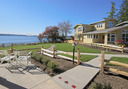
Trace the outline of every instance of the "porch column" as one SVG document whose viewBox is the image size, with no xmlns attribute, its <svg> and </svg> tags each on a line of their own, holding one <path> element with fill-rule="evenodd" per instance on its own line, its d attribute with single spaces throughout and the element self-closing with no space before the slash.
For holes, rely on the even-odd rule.
<svg viewBox="0 0 128 89">
<path fill-rule="evenodd" d="M 108 33 L 105 33 L 104 45 L 105 43 L 107 46 L 108 42 Z"/>
</svg>

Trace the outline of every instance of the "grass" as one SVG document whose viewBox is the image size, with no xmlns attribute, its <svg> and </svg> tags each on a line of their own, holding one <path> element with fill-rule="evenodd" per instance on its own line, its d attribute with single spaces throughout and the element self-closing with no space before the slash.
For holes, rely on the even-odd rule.
<svg viewBox="0 0 128 89">
<path fill-rule="evenodd" d="M 42 46 L 46 49 L 50 47 L 51 45 L 55 45 L 55 49 L 58 50 L 64 51 L 67 52 L 72 52 L 73 50 L 72 44 L 70 43 L 47 43 L 43 44 L 31 45 L 15 46 L 13 48 L 17 50 L 28 49 L 35 48 L 40 48 L 38 49 L 27 50 L 30 51 L 34 51 L 32 52 L 40 51 L 41 46 Z M 75 48 L 75 52 L 77 52 L 78 48 L 80 48 L 80 52 L 85 53 L 101 53 L 101 51 L 96 49 L 86 47 L 80 46 L 77 45 Z M 3 47 L 5 48 L 0 48 L 0 50 L 8 50 L 11 48 L 9 47 Z M 107 52 L 107 54 L 110 54 L 110 52 Z"/>
<path fill-rule="evenodd" d="M 40 51 L 41 46 L 42 48 L 42 46 L 46 49 L 50 47 L 52 45 L 50 44 L 38 44 L 36 45 L 29 45 L 17 46 L 13 46 L 13 49 L 20 50 L 25 49 L 38 48 L 40 48 L 38 49 L 34 49 L 28 51 Z M 9 50 L 11 48 L 9 47 L 3 47 L 5 48 L 0 48 L 0 50 Z"/>
<path fill-rule="evenodd" d="M 64 51 L 67 52 L 72 52 L 73 50 L 72 44 L 70 43 L 55 43 L 57 44 L 53 44 L 55 45 L 55 49 L 58 50 Z M 87 53 L 101 53 L 101 51 L 91 48 L 84 47 L 82 46 L 78 46 L 78 44 L 75 48 L 75 52 L 77 52 L 78 48 L 80 48 L 80 52 Z"/>
<path fill-rule="evenodd" d="M 0 55 L 0 59 L 2 57 L 4 57 L 4 55 Z"/>
<path fill-rule="evenodd" d="M 110 61 L 115 61 L 128 64 L 128 58 L 126 57 L 111 57 Z M 113 64 L 107 63 L 106 65 L 114 66 L 113 65 Z"/>
<path fill-rule="evenodd" d="M 81 55 L 81 56 L 80 60 L 84 62 L 90 61 L 90 60 L 99 56 L 95 55 Z M 65 57 L 73 58 L 73 56 L 72 55 L 64 54 L 58 54 L 60 55 L 67 56 Z M 77 60 L 77 57 L 75 55 L 74 59 Z"/>
</svg>

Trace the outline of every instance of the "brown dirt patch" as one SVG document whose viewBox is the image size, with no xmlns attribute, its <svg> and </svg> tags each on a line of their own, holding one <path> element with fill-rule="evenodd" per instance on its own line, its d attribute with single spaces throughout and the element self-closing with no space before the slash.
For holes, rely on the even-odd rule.
<svg viewBox="0 0 128 89">
<path fill-rule="evenodd" d="M 117 74 L 109 71 L 105 71 L 104 74 L 99 73 L 94 79 L 92 83 L 90 84 L 88 88 L 84 88 L 87 89 L 92 89 L 92 84 L 93 82 L 102 84 L 102 85 L 106 84 L 109 85 L 109 83 L 112 88 L 113 89 L 128 89 L 128 77 L 120 75 Z M 118 69 L 123 71 L 128 72 L 128 68 L 126 68 L 118 66 L 112 66 L 113 68 Z"/>
<path fill-rule="evenodd" d="M 49 70 L 51 69 L 46 68 L 46 66 L 45 66 L 39 62 L 35 61 L 37 60 L 32 59 L 32 63 L 39 67 L 40 69 L 51 76 L 54 76 L 64 72 L 70 69 L 75 67 L 76 66 L 76 62 L 74 65 L 72 62 L 73 61 L 64 60 L 66 59 L 56 58 L 50 58 L 51 61 L 56 61 L 58 63 L 58 67 L 55 71 Z"/>
</svg>

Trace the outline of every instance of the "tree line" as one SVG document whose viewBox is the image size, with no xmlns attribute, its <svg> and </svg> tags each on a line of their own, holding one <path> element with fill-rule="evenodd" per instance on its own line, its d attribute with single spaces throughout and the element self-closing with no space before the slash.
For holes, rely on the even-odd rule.
<svg viewBox="0 0 128 89">
<path fill-rule="evenodd" d="M 67 35 L 68 34 L 72 32 L 72 25 L 70 21 L 71 20 L 66 20 L 68 21 L 59 22 L 57 26 L 50 26 L 46 27 L 44 32 L 39 34 L 38 37 L 39 40 L 42 44 L 42 41 L 44 38 L 47 39 L 48 42 L 52 42 L 63 41 L 66 39 Z M 72 39 L 72 36 L 71 37 Z"/>
<path fill-rule="evenodd" d="M 105 13 L 109 15 L 105 18 L 103 19 L 109 19 L 113 18 L 118 20 L 118 23 L 120 23 L 124 21 L 128 21 L 128 0 L 122 0 L 122 2 L 119 9 L 116 9 L 115 6 L 115 2 L 111 2 L 111 8 L 110 12 Z M 118 12 L 117 13 L 117 11 L 118 11 Z"/>
</svg>

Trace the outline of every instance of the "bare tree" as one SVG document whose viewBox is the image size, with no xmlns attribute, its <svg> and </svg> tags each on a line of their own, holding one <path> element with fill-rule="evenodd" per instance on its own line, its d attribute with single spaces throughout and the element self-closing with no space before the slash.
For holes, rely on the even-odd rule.
<svg viewBox="0 0 128 89">
<path fill-rule="evenodd" d="M 42 42 L 42 38 L 43 40 L 42 34 L 40 34 L 39 33 L 38 38 L 40 42 L 41 44 Z"/>
<path fill-rule="evenodd" d="M 66 20 L 68 21 L 60 22 L 58 24 L 59 30 L 62 36 L 67 36 L 68 33 L 71 33 L 72 27 L 72 23 L 71 25 L 70 20 Z"/>
</svg>

